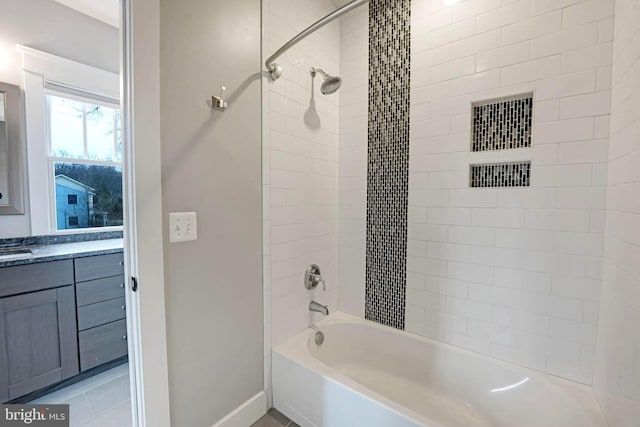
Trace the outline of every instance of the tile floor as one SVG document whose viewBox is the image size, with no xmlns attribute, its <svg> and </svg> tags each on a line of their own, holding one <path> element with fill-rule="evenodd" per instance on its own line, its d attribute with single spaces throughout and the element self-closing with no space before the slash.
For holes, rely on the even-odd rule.
<svg viewBox="0 0 640 427">
<path fill-rule="evenodd" d="M 128 364 L 126 363 L 109 370 L 30 402 L 40 404 L 70 404 L 70 427 L 126 427 L 131 426 L 131 414 Z"/>
<path fill-rule="evenodd" d="M 42 397 L 31 402 L 35 404 L 70 404 L 70 427 L 131 427 L 131 414 L 128 364 L 123 364 L 80 382 Z M 273 408 L 250 427 L 301 427 L 283 414 L 274 408 Z"/>
<path fill-rule="evenodd" d="M 250 427 L 300 427 L 299 425 L 292 421 L 287 417 L 276 409 L 272 408 L 261 418 L 255 423 Z"/>
</svg>

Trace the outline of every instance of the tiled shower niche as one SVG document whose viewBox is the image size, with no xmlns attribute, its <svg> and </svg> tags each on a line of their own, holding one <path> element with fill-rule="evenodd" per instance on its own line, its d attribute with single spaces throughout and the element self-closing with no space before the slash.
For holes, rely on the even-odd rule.
<svg viewBox="0 0 640 427">
<path fill-rule="evenodd" d="M 470 187 L 475 188 L 515 187 L 526 187 L 530 186 L 531 170 L 531 162 L 503 163 L 470 165 Z"/>
<path fill-rule="evenodd" d="M 479 102 L 472 104 L 472 132 L 471 151 L 477 152 L 531 147 L 532 139 L 533 93 L 525 94 Z"/>
</svg>

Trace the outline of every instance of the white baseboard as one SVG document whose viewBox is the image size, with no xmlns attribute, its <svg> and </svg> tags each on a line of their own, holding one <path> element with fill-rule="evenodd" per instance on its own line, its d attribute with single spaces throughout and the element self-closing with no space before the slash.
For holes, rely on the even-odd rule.
<svg viewBox="0 0 640 427">
<path fill-rule="evenodd" d="M 226 416 L 222 419 L 213 425 L 213 427 L 248 427 L 264 415 L 267 410 L 267 399 L 265 391 L 262 391 L 252 397 Z"/>
</svg>

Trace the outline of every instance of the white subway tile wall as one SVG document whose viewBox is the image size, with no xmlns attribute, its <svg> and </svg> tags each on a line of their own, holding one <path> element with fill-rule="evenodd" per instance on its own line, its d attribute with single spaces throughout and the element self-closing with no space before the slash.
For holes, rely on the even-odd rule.
<svg viewBox="0 0 640 427">
<path fill-rule="evenodd" d="M 339 212 L 339 238 L 338 257 L 339 305 L 340 310 L 364 317 L 365 297 L 366 214 L 367 194 L 367 162 L 368 90 L 369 12 L 367 4 L 341 18 L 341 69 L 343 85 L 340 91 Z"/>
<path fill-rule="evenodd" d="M 308 306 L 311 299 L 328 305 L 331 311 L 337 308 L 338 282 L 337 278 L 338 228 L 339 118 L 340 92 L 327 96 L 320 93 L 321 75 L 312 80 L 310 73 L 311 67 L 321 68 L 334 75 L 340 75 L 341 33 L 339 21 L 335 21 L 299 43 L 276 61 L 283 69 L 283 76 L 273 83 L 263 75 L 263 180 L 265 339 L 265 387 L 271 400 L 271 348 L 291 337 L 321 318 L 319 314 L 309 312 Z M 335 9 L 335 5 L 329 0 L 263 0 L 263 58 L 268 57 L 290 39 L 306 27 Z M 304 287 L 303 278 L 306 268 L 314 263 L 320 266 L 326 281 L 326 293 L 319 287 L 311 292 Z"/>
<path fill-rule="evenodd" d="M 609 158 L 607 215 L 601 304 L 594 384 L 610 426 L 621 426 L 632 425 L 640 419 L 640 335 L 637 330 L 640 323 L 640 122 L 640 12 L 640 3 L 636 0 L 616 0 L 613 52 L 613 68 L 607 72 L 612 76 L 612 92 Z M 612 39 L 611 23 L 603 23 L 605 39 Z"/>
<path fill-rule="evenodd" d="M 615 28 L 630 48 L 614 47 L 613 0 L 464 0 L 449 8 L 439 0 L 412 0 L 411 123 L 406 328 L 410 331 L 588 384 L 592 383 L 600 307 L 601 277 L 626 277 L 627 296 L 637 284 L 632 259 L 637 249 L 638 177 L 633 175 L 637 161 L 637 102 L 638 64 L 632 57 L 638 45 L 637 18 Z M 264 360 L 270 366 L 269 349 L 306 327 L 316 318 L 306 310 L 311 297 L 347 312 L 364 316 L 367 176 L 368 7 L 362 6 L 294 48 L 279 61 L 285 69 L 283 79 L 264 86 L 265 301 L 271 301 L 264 334 L 271 336 Z M 471 153 L 471 103 L 534 92 L 533 139 L 532 148 Z M 336 8 L 331 1 L 263 0 L 265 57 L 309 23 Z M 525 188 L 469 189 L 469 164 L 531 161 L 531 186 Z M 308 70 L 313 64 L 343 76 L 342 90 L 328 98 L 319 95 L 319 81 L 315 82 L 316 114 L 310 114 L 311 82 Z M 301 274 L 310 262 L 320 263 L 328 279 L 328 292 L 311 294 L 302 288 Z M 609 364 L 605 390 L 635 397 L 639 382 L 622 379 L 613 388 L 613 369 Z M 606 250 L 618 261 L 602 264 L 607 197 L 607 175 L 609 179 L 609 205 L 617 220 L 607 222 L 611 236 Z M 628 359 L 623 369 L 640 372 L 638 355 L 634 366 Z M 619 109 L 618 119 L 610 123 L 609 108 Z M 611 105 L 612 79 L 619 96 Z M 617 0 L 631 10 L 636 0 Z M 621 65 L 612 69 L 612 56 L 617 54 Z M 608 156 L 620 166 L 607 169 Z M 320 129 L 307 125 L 320 117 Z"/>
<path fill-rule="evenodd" d="M 610 95 L 607 79 L 611 72 L 613 0 L 582 1 L 517 0 L 466 0 L 448 8 L 439 0 L 412 0 L 412 60 L 409 250 L 406 330 L 588 384 L 592 382 L 601 274 L 603 248 Z M 533 147 L 471 153 L 470 127 L 472 103 L 534 91 Z M 469 164 L 515 163 L 531 161 L 530 187 L 497 189 L 469 188 Z"/>
</svg>

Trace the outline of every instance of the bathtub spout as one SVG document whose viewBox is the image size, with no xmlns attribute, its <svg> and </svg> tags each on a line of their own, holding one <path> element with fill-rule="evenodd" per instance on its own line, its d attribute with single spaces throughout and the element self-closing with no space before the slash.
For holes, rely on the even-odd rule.
<svg viewBox="0 0 640 427">
<path fill-rule="evenodd" d="M 309 310 L 313 312 L 318 312 L 326 316 L 329 315 L 329 311 L 328 306 L 319 304 L 315 301 L 311 301 L 309 305 Z"/>
</svg>

